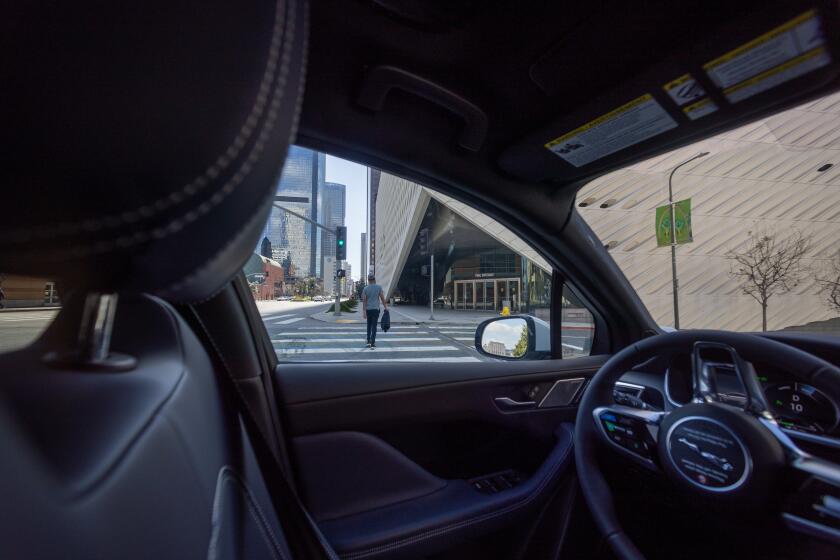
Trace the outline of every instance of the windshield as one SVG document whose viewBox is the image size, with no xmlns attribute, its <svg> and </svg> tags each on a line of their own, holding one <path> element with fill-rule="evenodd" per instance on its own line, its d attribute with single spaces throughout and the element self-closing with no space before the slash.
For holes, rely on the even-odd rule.
<svg viewBox="0 0 840 560">
<path fill-rule="evenodd" d="M 605 175 L 585 185 L 577 194 L 576 208 L 599 237 L 659 325 L 664 327 L 725 329 L 741 331 L 796 330 L 840 336 L 840 94 L 833 94 L 793 109 Z"/>
</svg>

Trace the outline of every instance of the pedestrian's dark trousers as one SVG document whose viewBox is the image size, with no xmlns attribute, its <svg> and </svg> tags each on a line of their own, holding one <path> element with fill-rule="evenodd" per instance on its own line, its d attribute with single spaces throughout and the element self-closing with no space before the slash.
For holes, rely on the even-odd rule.
<svg viewBox="0 0 840 560">
<path fill-rule="evenodd" d="M 375 344 L 379 314 L 380 314 L 380 309 L 366 309 L 367 317 L 367 343 L 371 344 Z"/>
</svg>

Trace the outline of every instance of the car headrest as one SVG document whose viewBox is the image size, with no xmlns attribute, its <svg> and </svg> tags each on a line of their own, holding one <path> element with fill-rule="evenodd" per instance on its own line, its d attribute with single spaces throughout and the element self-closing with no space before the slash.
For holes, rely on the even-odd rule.
<svg viewBox="0 0 840 560">
<path fill-rule="evenodd" d="M 0 169 L 0 268 L 2 272 L 49 276 L 86 289 L 152 292 L 179 301 L 192 301 L 209 297 L 237 272 L 257 244 L 295 127 L 303 88 L 307 29 L 306 0 L 263 0 L 251 2 L 169 0 L 147 2 L 21 3 L 4 11 L 0 41 L 5 54 L 0 61 L 4 162 Z"/>
</svg>

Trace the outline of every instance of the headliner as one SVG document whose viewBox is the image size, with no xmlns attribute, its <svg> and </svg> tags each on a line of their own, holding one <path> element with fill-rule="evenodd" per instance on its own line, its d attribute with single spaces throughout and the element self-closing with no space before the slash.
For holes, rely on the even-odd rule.
<svg viewBox="0 0 840 560">
<path fill-rule="evenodd" d="M 836 87 L 836 67 L 789 91 L 784 89 L 703 120 L 702 126 L 686 126 L 581 168 L 574 168 L 542 148 L 542 143 L 633 98 L 640 91 L 658 89 L 670 77 L 757 36 L 780 23 L 823 2 L 748 1 L 713 4 L 704 1 L 633 3 L 605 0 L 599 2 L 495 3 L 395 0 L 355 1 L 326 0 L 313 3 L 309 74 L 300 131 L 301 142 L 342 155 L 431 182 L 439 181 L 482 198 L 519 181 L 539 190 L 535 183 L 577 188 L 587 180 L 608 171 L 729 128 Z M 398 90 L 389 95 L 382 111 L 375 113 L 359 106 L 355 101 L 366 72 L 378 65 L 391 65 L 423 77 L 463 96 L 486 113 L 489 125 L 486 141 L 476 154 L 456 146 L 462 122 L 453 114 L 425 100 Z M 838 9 L 826 1 L 822 14 L 828 29 L 834 26 Z"/>
</svg>

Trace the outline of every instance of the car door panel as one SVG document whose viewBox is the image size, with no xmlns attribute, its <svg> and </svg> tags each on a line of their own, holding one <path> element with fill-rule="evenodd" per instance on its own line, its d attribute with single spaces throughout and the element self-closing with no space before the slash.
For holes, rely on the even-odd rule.
<svg viewBox="0 0 840 560">
<path fill-rule="evenodd" d="M 570 424 L 563 424 L 556 430 L 556 445 L 536 471 L 527 475 L 525 480 L 511 488 L 492 493 L 486 493 L 476 489 L 473 482 L 465 480 L 441 480 L 440 487 L 425 494 L 331 519 L 322 519 L 313 511 L 322 531 L 342 557 L 347 559 L 416 557 L 441 551 L 469 539 L 517 522 L 543 502 L 549 492 L 567 473 L 571 464 L 573 430 Z M 325 447 L 321 451 L 333 460 L 331 472 L 319 472 L 321 477 L 311 479 L 314 484 L 304 486 L 304 494 L 310 499 L 324 492 L 323 476 L 345 477 L 344 487 L 354 489 L 348 494 L 360 496 L 365 503 L 377 493 L 379 484 L 355 485 L 361 465 L 348 464 Z M 364 461 L 365 479 L 372 481 L 386 481 L 395 476 L 390 462 L 372 464 Z M 304 455 L 302 469 L 309 466 Z M 294 448 L 299 449 L 301 442 L 296 440 Z"/>
<path fill-rule="evenodd" d="M 431 367 L 425 363 L 375 364 L 281 364 L 277 371 L 278 388 L 285 402 L 286 422 L 292 441 L 293 460 L 304 500 L 330 542 L 344 558 L 408 558 L 439 552 L 489 533 L 537 518 L 533 514 L 571 473 L 573 401 L 567 406 L 539 408 L 539 397 L 530 408 L 507 409 L 496 401 L 503 397 L 522 403 L 534 387 L 551 387 L 557 380 L 589 378 L 608 357 L 596 356 L 573 360 L 551 360 L 532 362 L 438 363 Z M 512 473 L 520 481 L 497 492 L 477 485 L 498 472 Z"/>
<path fill-rule="evenodd" d="M 431 367 L 424 363 L 321 364 L 315 363 L 285 363 L 278 366 L 276 377 L 288 418 L 290 434 L 301 435 L 339 430 L 375 431 L 386 423 L 401 426 L 420 420 L 427 421 L 460 417 L 481 418 L 495 424 L 538 427 L 548 425 L 550 434 L 559 422 L 573 417 L 573 410 L 568 407 L 501 410 L 494 399 L 507 397 L 519 401 L 529 398 L 523 391 L 533 384 L 551 383 L 559 379 L 589 377 L 605 362 L 608 356 L 593 356 L 572 360 L 553 360 L 520 362 L 438 363 Z"/>
</svg>

